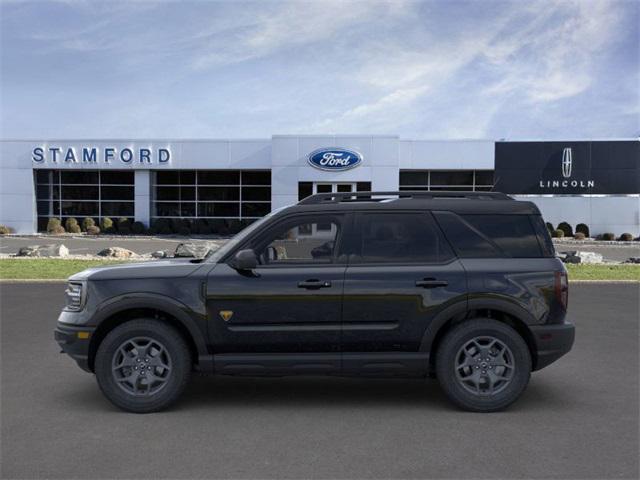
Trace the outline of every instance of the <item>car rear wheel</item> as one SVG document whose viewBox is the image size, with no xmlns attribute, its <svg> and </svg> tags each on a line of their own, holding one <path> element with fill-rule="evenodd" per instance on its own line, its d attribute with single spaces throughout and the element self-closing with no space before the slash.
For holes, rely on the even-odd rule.
<svg viewBox="0 0 640 480">
<path fill-rule="evenodd" d="M 531 369 L 531 358 L 529 350 L 525 342 L 517 331 L 508 325 L 492 319 L 472 319 L 459 324 L 446 334 L 437 350 L 436 365 L 436 372 L 438 380 L 449 399 L 465 410 L 480 412 L 488 412 L 502 410 L 515 401 L 524 391 L 529 381 Z"/>
<path fill-rule="evenodd" d="M 189 349 L 182 335 L 172 327 L 154 319 L 137 319 L 125 323 L 115 328 L 103 339 L 96 354 L 95 365 L 96 378 L 103 393 L 113 404 L 124 410 L 137 413 L 149 413 L 164 409 L 177 400 L 189 381 L 192 365 Z"/>
</svg>

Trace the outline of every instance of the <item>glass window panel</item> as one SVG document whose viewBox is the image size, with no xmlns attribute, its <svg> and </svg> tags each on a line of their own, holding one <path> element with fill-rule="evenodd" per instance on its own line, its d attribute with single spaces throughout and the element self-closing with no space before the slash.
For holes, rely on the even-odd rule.
<svg viewBox="0 0 640 480">
<path fill-rule="evenodd" d="M 505 253 L 509 256 L 515 258 L 536 258 L 541 256 L 541 252 L 536 233 L 530 220 L 528 215 L 463 215 L 464 220 L 493 241 Z"/>
<path fill-rule="evenodd" d="M 332 185 L 330 184 L 318 184 L 316 187 L 317 194 L 318 193 L 328 193 L 332 192 Z"/>
<path fill-rule="evenodd" d="M 130 216 L 134 215 L 134 202 L 102 202 L 101 208 L 102 210 L 102 216 L 119 217 Z"/>
<path fill-rule="evenodd" d="M 37 214 L 40 215 L 49 215 L 50 213 L 50 202 L 48 201 L 38 201 L 37 204 Z"/>
<path fill-rule="evenodd" d="M 180 187 L 180 196 L 181 200 L 195 200 L 195 194 L 196 188 L 194 187 Z"/>
<path fill-rule="evenodd" d="M 313 183 L 311 182 L 299 182 L 298 185 L 298 197 L 299 201 L 300 201 L 307 197 L 312 195 L 313 193 Z"/>
<path fill-rule="evenodd" d="M 180 184 L 183 185 L 195 185 L 196 181 L 196 178 L 195 171 L 180 171 Z"/>
<path fill-rule="evenodd" d="M 431 171 L 431 185 L 441 186 L 456 185 L 473 185 L 473 171 Z"/>
<path fill-rule="evenodd" d="M 494 171 L 483 171 L 479 170 L 475 172 L 476 177 L 475 184 L 478 185 L 494 185 Z"/>
<path fill-rule="evenodd" d="M 400 189 L 400 191 L 428 191 L 429 189 L 428 187 L 424 186 L 425 187 L 406 186 L 401 186 Z"/>
<path fill-rule="evenodd" d="M 271 186 L 271 171 L 242 171 L 242 185 L 254 185 Z"/>
<path fill-rule="evenodd" d="M 244 203 L 243 201 L 242 208 L 242 217 L 260 217 L 266 215 L 270 212 L 271 208 L 271 203 Z"/>
<path fill-rule="evenodd" d="M 198 203 L 198 217 L 239 217 L 239 203 Z"/>
<path fill-rule="evenodd" d="M 62 200 L 99 200 L 99 192 L 97 184 L 96 186 L 62 186 Z"/>
<path fill-rule="evenodd" d="M 199 185 L 238 185 L 240 182 L 240 171 L 228 171 L 220 170 L 218 171 L 197 171 Z"/>
<path fill-rule="evenodd" d="M 180 217 L 180 207 L 179 203 L 161 202 L 155 202 L 155 216 L 162 217 Z"/>
<path fill-rule="evenodd" d="M 180 191 L 180 187 L 156 187 L 156 200 L 167 201 L 178 201 L 180 197 L 179 198 Z"/>
<path fill-rule="evenodd" d="M 359 192 L 366 192 L 371 191 L 372 186 L 371 182 L 357 182 L 356 187 L 356 191 Z"/>
<path fill-rule="evenodd" d="M 100 180 L 102 184 L 111 184 L 130 185 L 134 185 L 135 181 L 134 172 L 132 171 L 101 171 L 100 176 Z"/>
<path fill-rule="evenodd" d="M 424 171 L 400 171 L 400 185 L 402 186 L 415 185 L 419 186 L 420 185 L 424 186 L 428 185 L 428 172 Z"/>
<path fill-rule="evenodd" d="M 47 229 L 48 222 L 50 217 L 46 216 L 47 217 L 38 217 L 37 222 L 37 228 L 38 232 L 45 232 Z"/>
<path fill-rule="evenodd" d="M 365 263 L 440 263 L 453 258 L 453 253 L 430 216 L 423 213 L 382 213 L 362 215 L 361 220 L 362 224 L 361 233 L 360 255 L 356 260 Z"/>
<path fill-rule="evenodd" d="M 261 201 L 271 201 L 271 187 L 242 187 L 242 198 L 243 202 L 248 200 Z"/>
<path fill-rule="evenodd" d="M 51 192 L 50 187 L 49 185 L 37 185 L 37 189 L 36 190 L 38 199 L 48 199 Z"/>
<path fill-rule="evenodd" d="M 54 201 L 52 202 L 53 210 L 53 214 L 57 216 L 60 215 L 60 202 L 58 201 Z"/>
<path fill-rule="evenodd" d="M 181 203 L 181 216 L 184 217 L 195 217 L 196 215 L 196 203 L 194 202 L 185 202 Z"/>
<path fill-rule="evenodd" d="M 50 181 L 50 170 L 36 170 L 36 179 L 37 183 L 47 183 L 47 185 Z"/>
<path fill-rule="evenodd" d="M 469 191 L 473 190 L 471 185 L 469 186 L 461 186 L 463 187 L 455 186 L 457 187 L 449 186 L 445 186 L 435 187 L 433 186 L 429 189 L 432 191 Z"/>
<path fill-rule="evenodd" d="M 134 200 L 134 186 L 101 186 L 101 200 Z"/>
<path fill-rule="evenodd" d="M 179 185 L 180 181 L 179 172 L 177 171 L 155 171 L 156 180 L 156 184 L 165 185 Z"/>
<path fill-rule="evenodd" d="M 89 202 L 85 201 L 81 202 L 76 202 L 62 201 L 62 215 L 69 216 L 78 216 L 82 217 L 89 216 L 97 216 L 99 213 L 99 202 Z"/>
<path fill-rule="evenodd" d="M 54 185 L 52 188 L 52 195 L 54 200 L 59 199 L 60 199 L 60 188 L 58 185 Z"/>
<path fill-rule="evenodd" d="M 336 221 L 331 221 L 330 217 L 321 223 L 327 226 L 326 230 L 318 229 L 319 223 L 300 220 L 299 224 L 291 224 L 274 233 L 265 246 L 259 249 L 258 254 L 261 264 L 314 263 L 332 263 L 339 226 Z"/>
<path fill-rule="evenodd" d="M 227 201 L 236 201 L 240 199 L 240 187 L 198 187 L 198 200 L 201 201 L 226 200 Z"/>
<path fill-rule="evenodd" d="M 98 171 L 60 171 L 61 179 L 61 184 L 98 184 Z"/>
</svg>

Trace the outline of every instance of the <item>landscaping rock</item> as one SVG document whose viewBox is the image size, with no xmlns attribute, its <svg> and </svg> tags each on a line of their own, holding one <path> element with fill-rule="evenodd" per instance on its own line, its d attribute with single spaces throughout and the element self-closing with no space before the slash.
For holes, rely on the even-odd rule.
<svg viewBox="0 0 640 480">
<path fill-rule="evenodd" d="M 174 257 L 184 257 L 203 258 L 207 254 L 210 249 L 210 245 L 205 244 L 185 243 L 180 243 L 176 248 L 174 253 Z"/>
<path fill-rule="evenodd" d="M 35 245 L 23 247 L 18 251 L 17 256 L 36 257 L 66 257 L 69 255 L 69 251 L 67 247 L 62 244 L 48 244 L 46 245 Z"/>
<path fill-rule="evenodd" d="M 110 247 L 105 249 L 104 249 L 97 253 L 98 256 L 106 257 L 119 258 L 129 258 L 137 256 L 137 254 L 130 250 L 120 247 Z"/>
<path fill-rule="evenodd" d="M 151 257 L 156 258 L 166 258 L 168 255 L 166 251 L 155 251 L 151 253 Z"/>
<path fill-rule="evenodd" d="M 581 263 L 586 264 L 599 264 L 603 263 L 603 255 L 594 252 L 580 251 L 572 251 L 568 252 L 563 252 L 561 253 L 567 255 L 561 260 L 565 263 L 577 264 Z"/>
</svg>

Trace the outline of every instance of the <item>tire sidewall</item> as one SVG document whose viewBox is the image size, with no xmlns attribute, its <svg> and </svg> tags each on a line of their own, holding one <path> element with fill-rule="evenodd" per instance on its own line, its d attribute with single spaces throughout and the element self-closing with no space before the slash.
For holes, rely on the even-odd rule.
<svg viewBox="0 0 640 480">
<path fill-rule="evenodd" d="M 465 409 L 475 411 L 497 411 L 505 408 L 515 401 L 525 390 L 530 378 L 531 366 L 531 356 L 527 345 L 518 332 L 510 326 L 494 320 L 484 319 L 466 321 L 456 327 L 446 336 L 437 353 L 436 366 L 438 380 L 451 400 L 459 406 Z M 512 379 L 505 389 L 492 396 L 481 396 L 470 393 L 462 386 L 457 378 L 455 367 L 457 353 L 467 342 L 478 336 L 490 336 L 498 339 L 508 346 L 514 357 L 515 370 Z"/>
<path fill-rule="evenodd" d="M 191 361 L 188 348 L 181 336 L 175 329 L 156 320 L 142 319 L 128 322 L 117 327 L 104 338 L 97 351 L 95 362 L 95 372 L 99 387 L 107 398 L 115 405 L 125 410 L 140 413 L 157 411 L 167 407 L 176 400 L 183 390 L 188 380 L 191 370 Z M 147 397 L 127 394 L 116 382 L 111 372 L 113 357 L 116 353 L 118 348 L 127 340 L 136 337 L 148 337 L 158 341 L 163 344 L 171 358 L 172 368 L 166 385 L 159 391 Z"/>
</svg>

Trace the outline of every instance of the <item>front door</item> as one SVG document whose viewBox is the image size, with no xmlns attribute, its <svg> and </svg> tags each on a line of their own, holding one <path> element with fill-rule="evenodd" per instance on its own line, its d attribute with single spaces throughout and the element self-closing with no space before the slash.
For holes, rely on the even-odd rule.
<svg viewBox="0 0 640 480">
<path fill-rule="evenodd" d="M 420 343 L 431 320 L 445 307 L 456 301 L 464 301 L 466 294 L 466 281 L 464 269 L 455 257 L 430 213 L 416 211 L 410 212 L 391 211 L 385 212 L 358 213 L 355 218 L 355 237 L 345 277 L 343 309 L 343 367 L 345 371 L 366 369 L 367 366 L 385 368 L 394 364 L 406 370 L 414 360 L 416 368 L 428 367 L 423 358 L 418 358 Z M 410 358 L 409 363 L 395 362 L 399 358 Z M 374 358 L 361 354 L 377 352 Z"/>
<path fill-rule="evenodd" d="M 215 353 L 279 353 L 340 352 L 341 310 L 345 264 L 338 261 L 337 254 L 344 225 L 344 214 L 321 213 L 299 215 L 282 220 L 242 248 L 253 248 L 259 259 L 259 265 L 253 274 L 240 273 L 224 263 L 216 266 L 209 275 L 207 289 L 207 306 L 209 321 L 209 337 Z M 339 369 L 339 354 L 336 363 Z"/>
</svg>

